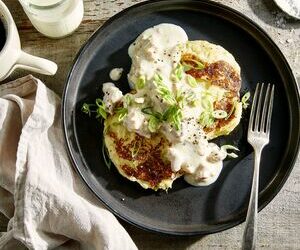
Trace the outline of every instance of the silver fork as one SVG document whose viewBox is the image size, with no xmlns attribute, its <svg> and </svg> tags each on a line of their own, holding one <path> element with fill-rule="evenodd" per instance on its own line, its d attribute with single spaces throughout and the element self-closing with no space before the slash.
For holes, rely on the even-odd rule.
<svg viewBox="0 0 300 250">
<path fill-rule="evenodd" d="M 252 146 L 254 150 L 254 155 L 255 159 L 254 164 L 254 168 L 251 192 L 248 208 L 243 238 L 242 249 L 245 250 L 251 250 L 255 249 L 257 229 L 257 215 L 258 195 L 259 173 L 259 167 L 260 163 L 261 153 L 264 147 L 269 143 L 271 120 L 272 111 L 273 107 L 274 91 L 274 84 L 272 87 L 269 83 L 264 95 L 264 84 L 257 84 L 255 92 L 253 99 L 249 123 L 247 140 Z"/>
</svg>

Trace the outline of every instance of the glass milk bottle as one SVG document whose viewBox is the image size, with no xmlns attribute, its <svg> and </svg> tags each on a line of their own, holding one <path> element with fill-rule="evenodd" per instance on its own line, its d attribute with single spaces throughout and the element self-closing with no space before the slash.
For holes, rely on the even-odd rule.
<svg viewBox="0 0 300 250">
<path fill-rule="evenodd" d="M 24 10 L 34 27 L 41 33 L 48 37 L 55 38 L 59 38 L 64 37 L 70 34 L 75 31 L 80 24 L 82 20 L 84 12 L 83 4 L 83 0 L 19 0 Z"/>
</svg>

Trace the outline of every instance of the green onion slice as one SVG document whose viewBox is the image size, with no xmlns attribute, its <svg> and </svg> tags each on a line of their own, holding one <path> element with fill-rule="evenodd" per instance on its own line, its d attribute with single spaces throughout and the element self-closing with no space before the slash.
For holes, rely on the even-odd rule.
<svg viewBox="0 0 300 250">
<path fill-rule="evenodd" d="M 84 103 L 82 106 L 81 111 L 84 113 L 89 115 L 90 116 L 91 116 L 91 112 L 90 107 L 91 104 Z"/>
<path fill-rule="evenodd" d="M 118 113 L 118 118 L 119 122 L 123 120 L 126 116 L 128 114 L 128 110 L 127 108 L 119 107 L 121 108 L 117 108 L 115 111 L 117 115 Z"/>
<path fill-rule="evenodd" d="M 130 94 L 126 94 L 124 97 L 124 106 L 127 107 L 131 105 L 133 100 L 132 95 Z"/>
<path fill-rule="evenodd" d="M 240 151 L 239 150 L 237 147 L 227 144 L 229 145 L 225 145 L 221 146 L 221 149 L 225 151 L 230 150 Z"/>
<path fill-rule="evenodd" d="M 192 92 L 188 93 L 185 97 L 185 98 L 188 104 L 195 104 L 195 103 L 197 97 L 195 93 Z"/>
<path fill-rule="evenodd" d="M 204 127 L 212 127 L 214 123 L 214 119 L 211 114 L 211 112 L 207 111 L 203 111 L 200 116 L 199 120 L 200 124 Z"/>
<path fill-rule="evenodd" d="M 249 104 L 247 103 L 250 97 L 250 92 L 249 91 L 245 93 L 242 98 L 241 101 L 243 108 L 246 109 L 247 108 Z"/>
<path fill-rule="evenodd" d="M 223 110 L 216 110 L 212 112 L 212 116 L 217 119 L 223 119 L 227 117 L 227 112 Z"/>
<path fill-rule="evenodd" d="M 201 70 L 205 68 L 205 65 L 199 61 L 197 60 L 191 59 L 187 60 L 196 64 L 196 66 L 191 65 L 184 62 L 182 62 L 183 68 L 184 71 L 186 72 L 194 68 L 195 69 Z"/>
<path fill-rule="evenodd" d="M 96 113 L 96 118 L 98 118 L 102 117 L 104 119 L 108 118 L 107 117 L 106 108 L 104 102 L 101 100 L 103 99 L 97 98 L 96 101 L 97 108 Z"/>
<path fill-rule="evenodd" d="M 207 97 L 203 97 L 201 101 L 201 104 L 204 110 L 211 111 L 213 111 L 213 103 L 211 99 L 212 98 Z"/>
<path fill-rule="evenodd" d="M 232 158 L 237 158 L 239 156 L 237 154 L 233 153 L 227 153 L 227 157 L 228 156 Z"/>
<path fill-rule="evenodd" d="M 193 59 L 189 59 L 189 61 L 191 61 L 195 63 L 196 65 L 195 69 L 200 69 L 200 70 L 205 68 L 204 64 L 199 61 Z"/>
<path fill-rule="evenodd" d="M 157 72 L 154 76 L 154 81 L 158 82 L 162 82 L 163 80 L 162 76 L 159 74 Z"/>
<path fill-rule="evenodd" d="M 153 111 L 152 107 L 148 107 L 141 109 L 142 112 L 146 114 L 154 117 L 159 120 L 163 120 L 163 115 L 160 113 L 156 111 Z"/>
<path fill-rule="evenodd" d="M 227 157 L 228 156 L 232 158 L 237 158 L 238 156 L 238 155 L 232 152 L 230 153 L 228 153 L 228 150 L 240 151 L 239 150 L 237 147 L 230 145 L 223 145 L 222 147 L 221 145 L 221 150 L 225 151 L 227 153 Z"/>
<path fill-rule="evenodd" d="M 153 81 L 156 87 L 156 90 L 157 92 L 163 100 L 164 101 L 169 104 L 172 105 L 176 104 L 176 101 L 174 96 L 170 89 L 161 81 L 163 81 L 162 77 L 158 74 L 155 74 L 154 77 L 154 81 Z"/>
<path fill-rule="evenodd" d="M 173 77 L 175 80 L 176 81 L 180 81 L 182 79 L 184 71 L 184 67 L 179 63 L 174 70 Z"/>
<path fill-rule="evenodd" d="M 140 76 L 137 81 L 135 85 L 137 89 L 141 89 L 144 88 L 146 81 L 145 76 Z"/>
<path fill-rule="evenodd" d="M 182 64 L 184 72 L 186 72 L 192 69 L 194 67 L 191 65 L 187 64 L 184 62 L 182 62 Z"/>
<path fill-rule="evenodd" d="M 187 75 L 187 80 L 189 85 L 193 88 L 197 87 L 197 85 L 198 85 L 196 80 L 193 76 L 189 75 Z"/>
<path fill-rule="evenodd" d="M 156 116 L 151 116 L 149 120 L 148 125 L 149 131 L 153 133 L 157 131 L 159 128 L 160 124 L 160 120 L 155 117 Z"/>
<path fill-rule="evenodd" d="M 101 118 L 106 119 L 107 117 L 106 108 L 104 102 L 99 98 L 97 98 L 95 102 L 97 103 L 95 104 L 90 104 L 84 103 L 82 106 L 81 111 L 84 113 L 89 115 L 90 116 L 92 112 L 96 113 L 96 118 Z M 93 107 L 93 109 L 90 108 Z"/>
</svg>

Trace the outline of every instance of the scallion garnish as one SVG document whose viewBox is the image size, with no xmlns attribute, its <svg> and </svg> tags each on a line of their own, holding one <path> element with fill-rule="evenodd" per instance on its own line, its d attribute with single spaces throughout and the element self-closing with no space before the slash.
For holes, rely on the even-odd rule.
<svg viewBox="0 0 300 250">
<path fill-rule="evenodd" d="M 182 113 L 180 107 L 176 105 L 172 105 L 174 106 L 170 106 L 164 113 L 163 116 L 164 120 L 166 120 L 172 124 L 175 128 L 177 130 L 181 129 L 180 128 L 180 124 L 182 119 Z"/>
<path fill-rule="evenodd" d="M 183 108 L 184 105 L 186 100 L 184 95 L 183 94 L 179 88 L 176 93 L 176 98 L 175 98 L 177 103 L 180 108 Z"/>
<path fill-rule="evenodd" d="M 209 128 L 213 126 L 214 122 L 214 117 L 212 116 L 212 112 L 208 111 L 203 111 L 200 116 L 199 120 L 200 124 L 204 127 L 208 127 Z"/>
<path fill-rule="evenodd" d="M 196 80 L 193 76 L 189 75 L 187 75 L 187 81 L 189 85 L 193 88 L 197 87 L 197 85 L 198 85 Z"/>
<path fill-rule="evenodd" d="M 242 106 L 244 109 L 248 109 L 246 108 L 250 105 L 247 103 L 250 97 L 250 92 L 248 92 L 250 91 L 246 92 L 243 96 L 241 100 Z"/>
<path fill-rule="evenodd" d="M 123 120 L 126 116 L 128 112 L 128 109 L 123 107 L 118 107 L 120 108 L 115 109 L 115 113 L 118 114 L 118 120 L 119 122 Z"/>
<path fill-rule="evenodd" d="M 127 107 L 131 105 L 133 99 L 131 94 L 127 94 L 123 97 L 124 101 L 124 106 Z"/>
<path fill-rule="evenodd" d="M 183 66 L 179 63 L 174 70 L 173 75 L 172 73 L 172 78 L 177 82 L 181 80 L 183 76 L 184 70 Z"/>
<path fill-rule="evenodd" d="M 141 110 L 142 112 L 150 116 L 148 123 L 148 128 L 150 132 L 156 132 L 158 129 L 161 123 L 164 119 L 162 114 L 156 111 L 154 111 L 153 112 L 152 107 L 146 107 Z"/>
<path fill-rule="evenodd" d="M 101 100 L 103 99 L 97 98 L 96 101 L 97 108 L 96 113 L 96 118 L 98 118 L 102 117 L 104 119 L 108 118 L 107 117 L 106 108 L 104 102 Z"/>
<path fill-rule="evenodd" d="M 185 62 L 180 63 L 182 64 L 184 72 L 186 72 L 192 69 L 194 67 L 190 65 L 185 63 Z"/>
<path fill-rule="evenodd" d="M 153 133 L 157 131 L 160 125 L 161 121 L 154 116 L 152 116 L 149 118 L 148 125 L 149 131 Z"/>
<path fill-rule="evenodd" d="M 84 103 L 82 106 L 81 111 L 84 113 L 89 115 L 90 116 L 91 116 L 91 112 L 90 108 L 91 104 Z"/>
<path fill-rule="evenodd" d="M 201 105 L 204 110 L 212 112 L 213 110 L 213 102 L 210 97 L 206 96 L 204 96 L 201 100 Z"/>
<path fill-rule="evenodd" d="M 190 59 L 188 60 L 196 64 L 196 67 L 193 68 L 197 69 L 201 69 L 199 70 L 204 69 L 205 65 L 204 67 L 204 64 L 199 61 L 192 59 Z"/>
<path fill-rule="evenodd" d="M 185 99 L 188 104 L 195 104 L 195 102 L 197 98 L 195 93 L 191 92 L 190 91 L 187 95 L 186 93 Z"/>
<path fill-rule="evenodd" d="M 180 130 L 180 125 L 182 118 L 182 113 L 180 107 L 177 105 L 173 105 L 169 107 L 168 107 L 163 114 L 159 112 L 155 111 L 153 111 L 152 107 L 147 107 L 142 109 L 141 111 L 146 114 L 150 115 L 148 129 L 152 132 L 156 132 L 162 122 L 167 121 L 174 126 L 176 130 Z"/>
<path fill-rule="evenodd" d="M 238 155 L 232 152 L 230 153 L 228 153 L 228 150 L 240 151 L 239 150 L 237 147 L 230 145 L 223 145 L 222 147 L 221 145 L 221 150 L 225 151 L 227 153 L 227 157 L 228 156 L 232 158 L 237 158 L 238 156 Z"/>
<path fill-rule="evenodd" d="M 212 116 L 217 119 L 223 119 L 227 117 L 227 112 L 223 110 L 215 110 L 212 112 Z"/>
<path fill-rule="evenodd" d="M 156 111 L 153 111 L 152 107 L 148 107 L 141 109 L 142 112 L 148 115 L 156 117 L 158 120 L 163 120 L 163 114 L 160 113 Z"/>
<path fill-rule="evenodd" d="M 102 118 L 106 119 L 107 117 L 106 108 L 104 102 L 99 98 L 97 98 L 95 102 L 97 103 L 95 104 L 90 104 L 84 103 L 82 106 L 81 110 L 82 112 L 91 116 L 91 113 L 96 113 L 96 118 Z"/>
<path fill-rule="evenodd" d="M 174 96 L 169 88 L 163 83 L 163 79 L 162 78 L 159 74 L 155 74 L 154 77 L 154 81 L 153 81 L 156 87 L 156 90 L 158 94 L 159 94 L 163 101 L 171 105 L 177 104 Z"/>
<path fill-rule="evenodd" d="M 135 85 L 137 89 L 141 89 L 144 88 L 146 81 L 145 76 L 140 76 L 137 81 Z"/>
</svg>

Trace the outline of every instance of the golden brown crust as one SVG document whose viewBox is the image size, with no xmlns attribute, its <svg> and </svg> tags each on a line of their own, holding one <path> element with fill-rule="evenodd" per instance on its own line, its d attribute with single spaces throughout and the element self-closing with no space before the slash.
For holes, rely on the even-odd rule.
<svg viewBox="0 0 300 250">
<path fill-rule="evenodd" d="M 240 76 L 234 69 L 230 64 L 224 61 L 218 61 L 210 64 L 202 62 L 198 59 L 196 55 L 187 53 L 182 55 L 181 62 L 183 62 L 194 67 L 186 72 L 188 74 L 192 76 L 197 79 L 207 80 L 212 85 L 218 86 L 228 91 L 227 96 L 221 100 L 214 103 L 214 110 L 224 110 L 228 114 L 232 113 L 229 117 L 222 119 L 216 119 L 212 127 L 208 127 L 204 128 L 207 133 L 225 126 L 231 122 L 231 120 L 235 118 L 234 112 L 232 112 L 236 97 L 239 97 L 239 93 L 241 86 L 241 80 Z M 202 69 L 196 68 L 198 64 L 194 61 L 200 61 L 204 66 Z"/>
<path fill-rule="evenodd" d="M 186 73 L 192 76 L 197 79 L 201 79 L 205 80 L 210 81 L 212 85 L 220 86 L 222 88 L 234 93 L 238 96 L 241 86 L 241 79 L 239 74 L 234 69 L 230 64 L 224 61 L 218 61 L 213 63 L 207 64 L 209 63 L 201 63 L 204 65 L 204 69 L 199 69 L 193 68 L 187 71 Z M 191 54 L 184 54 L 181 59 L 181 61 L 196 68 L 195 60 L 201 62 L 195 55 Z"/>
<path fill-rule="evenodd" d="M 165 139 L 161 138 L 158 143 L 154 145 L 152 140 L 141 136 L 135 133 L 135 138 L 131 142 L 126 144 L 124 138 L 118 138 L 114 132 L 108 131 L 108 135 L 113 139 L 115 146 L 115 150 L 119 157 L 123 159 L 138 162 L 136 167 L 129 166 L 126 164 L 122 164 L 121 168 L 128 177 L 135 177 L 135 178 L 149 183 L 150 187 L 154 188 L 158 186 L 160 182 L 166 179 L 171 179 L 173 174 L 170 162 L 162 159 L 163 151 L 163 145 L 167 143 Z"/>
</svg>

